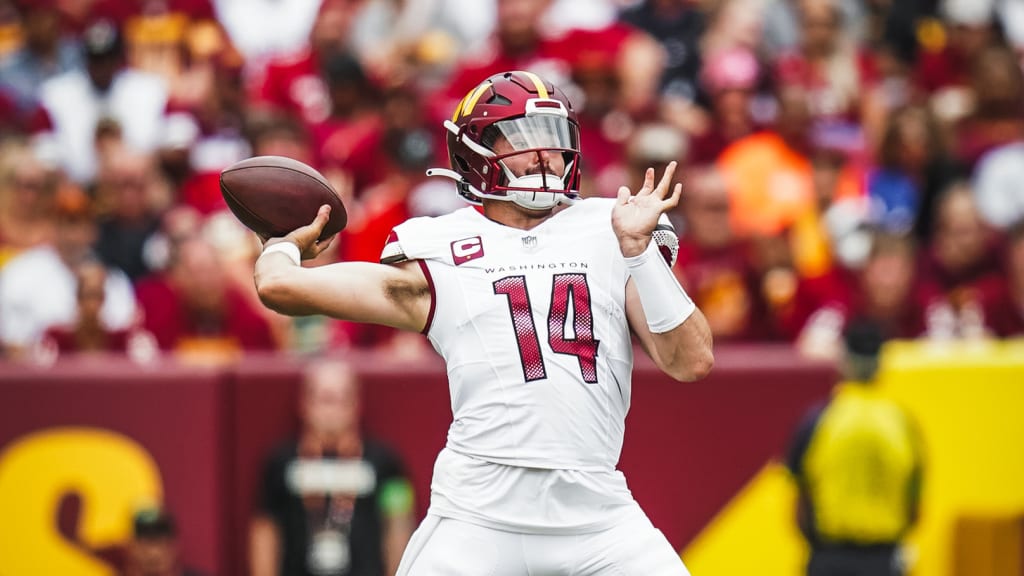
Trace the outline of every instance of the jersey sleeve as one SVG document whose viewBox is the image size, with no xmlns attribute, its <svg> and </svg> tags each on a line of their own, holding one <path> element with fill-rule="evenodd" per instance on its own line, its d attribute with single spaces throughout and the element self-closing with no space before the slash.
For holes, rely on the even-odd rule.
<svg viewBox="0 0 1024 576">
<path fill-rule="evenodd" d="M 383 249 L 380 258 L 380 263 L 389 265 L 404 262 L 409 260 L 404 251 L 400 240 L 396 231 L 397 227 L 390 232 Z"/>
<path fill-rule="evenodd" d="M 386 241 L 380 257 L 381 264 L 395 264 L 412 260 L 438 260 L 450 262 L 452 260 L 450 243 L 452 230 L 458 227 L 450 215 L 439 217 L 418 217 L 410 219 L 393 228 Z"/>
</svg>

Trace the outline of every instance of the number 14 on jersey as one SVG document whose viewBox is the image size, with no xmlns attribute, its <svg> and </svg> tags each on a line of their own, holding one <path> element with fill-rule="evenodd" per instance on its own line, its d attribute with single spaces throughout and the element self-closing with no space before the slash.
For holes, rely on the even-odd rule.
<svg viewBox="0 0 1024 576">
<path fill-rule="evenodd" d="M 596 361 L 599 343 L 594 337 L 591 301 L 586 275 L 581 273 L 555 274 L 552 279 L 551 300 L 548 317 L 548 344 L 553 352 L 577 357 L 583 381 L 587 383 L 598 383 Z M 531 309 L 525 275 L 502 277 L 493 283 L 494 294 L 506 296 L 515 333 L 525 380 L 528 382 L 547 378 L 547 373 L 535 322 Z M 567 324 L 570 301 L 572 306 L 572 338 L 567 337 Z"/>
</svg>

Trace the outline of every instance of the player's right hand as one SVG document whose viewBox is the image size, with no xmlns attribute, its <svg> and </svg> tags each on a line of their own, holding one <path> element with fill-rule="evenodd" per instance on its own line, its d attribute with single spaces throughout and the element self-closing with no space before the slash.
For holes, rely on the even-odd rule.
<svg viewBox="0 0 1024 576">
<path fill-rule="evenodd" d="M 332 236 L 322 241 L 317 241 L 329 219 L 331 208 L 325 204 L 320 207 L 316 216 L 310 224 L 296 229 L 282 238 L 263 238 L 264 248 L 276 243 L 286 241 L 296 244 L 300 251 L 303 260 L 309 260 L 315 258 L 330 246 L 337 235 Z"/>
</svg>

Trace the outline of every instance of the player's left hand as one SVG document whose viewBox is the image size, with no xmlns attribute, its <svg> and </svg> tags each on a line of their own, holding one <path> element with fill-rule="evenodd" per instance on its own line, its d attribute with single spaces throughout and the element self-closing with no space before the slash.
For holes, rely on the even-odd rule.
<svg viewBox="0 0 1024 576">
<path fill-rule="evenodd" d="M 661 215 L 673 209 L 678 205 L 682 191 L 682 185 L 678 183 L 672 186 L 672 179 L 678 163 L 673 161 L 669 163 L 659 183 L 655 187 L 654 182 L 655 174 L 653 168 L 647 168 L 644 184 L 634 196 L 626 185 L 619 188 L 616 203 L 612 211 L 612 227 L 618 239 L 623 256 L 630 257 L 638 255 L 646 249 Z"/>
</svg>

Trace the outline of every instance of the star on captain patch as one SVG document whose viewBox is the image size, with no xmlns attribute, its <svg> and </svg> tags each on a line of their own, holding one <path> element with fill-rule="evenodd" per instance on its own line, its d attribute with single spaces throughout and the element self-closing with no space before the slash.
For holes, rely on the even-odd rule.
<svg viewBox="0 0 1024 576">
<path fill-rule="evenodd" d="M 537 236 L 530 235 L 532 236 L 525 236 L 521 237 L 522 245 L 525 250 L 531 251 L 536 249 L 538 245 L 538 240 Z"/>
</svg>

